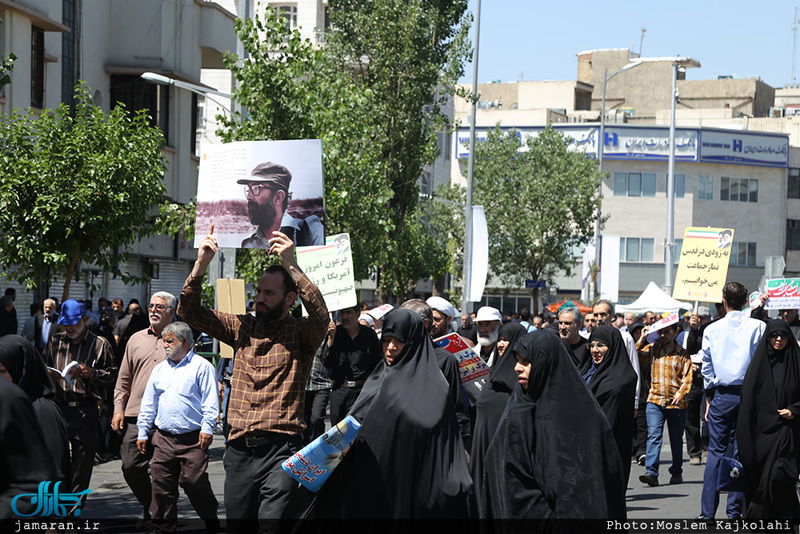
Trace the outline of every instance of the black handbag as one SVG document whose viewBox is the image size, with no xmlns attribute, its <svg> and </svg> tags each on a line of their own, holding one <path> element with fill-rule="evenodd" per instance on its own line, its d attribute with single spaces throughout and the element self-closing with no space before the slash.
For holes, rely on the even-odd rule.
<svg viewBox="0 0 800 534">
<path fill-rule="evenodd" d="M 723 492 L 745 492 L 747 485 L 742 464 L 738 459 L 730 457 L 722 457 L 719 464 L 717 486 L 718 491 Z"/>
</svg>

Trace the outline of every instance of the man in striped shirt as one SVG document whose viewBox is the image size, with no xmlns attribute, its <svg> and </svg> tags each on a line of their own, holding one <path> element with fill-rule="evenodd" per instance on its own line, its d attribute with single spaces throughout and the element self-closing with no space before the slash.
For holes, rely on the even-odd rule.
<svg viewBox="0 0 800 534">
<path fill-rule="evenodd" d="M 675 342 L 679 326 L 675 323 L 658 329 L 659 340 L 651 344 L 647 344 L 647 336 L 652 330 L 652 326 L 646 326 L 636 347 L 641 357 L 649 357 L 651 362 L 651 383 L 646 408 L 647 427 L 646 472 L 639 477 L 640 481 L 650 486 L 658 486 L 659 457 L 663 440 L 663 429 L 666 420 L 669 431 L 672 459 L 670 484 L 682 483 L 682 438 L 685 422 L 685 396 L 690 390 L 692 378 L 691 360 L 687 352 Z"/>
</svg>

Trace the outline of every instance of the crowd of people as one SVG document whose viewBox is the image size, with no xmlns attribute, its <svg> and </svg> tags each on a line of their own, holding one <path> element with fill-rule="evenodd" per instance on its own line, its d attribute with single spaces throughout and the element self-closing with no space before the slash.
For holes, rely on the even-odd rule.
<svg viewBox="0 0 800 534">
<path fill-rule="evenodd" d="M 506 313 L 486 305 L 473 314 L 460 314 L 446 298 L 412 299 L 380 314 L 357 305 L 330 315 L 320 292 L 296 264 L 293 239 L 276 231 L 268 244 L 280 263 L 269 267 L 257 283 L 254 311 L 239 316 L 202 306 L 202 280 L 218 246 L 211 227 L 179 298 L 165 292 L 153 293 L 146 313 L 138 303 L 102 302 L 95 320 L 84 302 L 46 300 L 20 335 L 0 336 L 0 478 L 0 519 L 10 517 L 9 500 L 19 493 L 32 493 L 43 480 L 59 481 L 81 498 L 72 511 L 84 506 L 97 453 L 121 456 L 123 475 L 141 509 L 138 527 L 173 533 L 177 526 L 178 487 L 182 488 L 208 532 L 219 532 L 218 504 L 206 473 L 209 447 L 221 419 L 225 444 L 224 504 L 228 532 L 278 532 L 283 518 L 296 527 L 330 519 L 483 519 L 488 531 L 520 530 L 531 519 L 543 530 L 558 529 L 554 520 L 626 519 L 625 495 L 633 467 L 642 468 L 637 480 L 649 486 L 659 486 L 659 463 L 666 425 L 671 449 L 669 484 L 683 483 L 684 434 L 690 467 L 705 465 L 699 520 L 713 520 L 719 503 L 720 466 L 736 459 L 745 475 L 741 491 L 728 490 L 727 517 L 800 519 L 796 488 L 800 447 L 800 372 L 797 310 L 782 310 L 780 319 L 768 320 L 762 305 L 745 314 L 746 288 L 735 282 L 725 284 L 716 320 L 703 305 L 674 324 L 659 322 L 656 312 L 616 314 L 613 303 L 599 299 L 586 314 L 573 304 L 541 315 Z M 284 472 L 280 464 L 326 430 L 350 415 L 362 423 L 358 436 L 320 492 L 312 494 Z M 454 331 L 474 347 L 489 373 L 464 383 L 456 357 L 436 342 Z M 213 366 L 192 348 L 200 331 L 233 347 L 234 356 Z M 300 318 L 292 309 L 299 298 L 308 315 Z"/>
</svg>

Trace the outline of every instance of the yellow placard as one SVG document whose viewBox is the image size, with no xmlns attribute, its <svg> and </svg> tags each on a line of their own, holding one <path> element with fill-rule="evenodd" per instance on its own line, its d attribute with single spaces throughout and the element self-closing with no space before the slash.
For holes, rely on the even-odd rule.
<svg viewBox="0 0 800 534">
<path fill-rule="evenodd" d="M 240 315 L 246 313 L 245 288 L 244 280 L 238 279 L 218 279 L 216 287 L 217 303 L 217 310 L 221 312 L 236 314 Z M 233 357 L 233 348 L 226 344 L 220 342 L 220 358 L 229 358 Z"/>
<path fill-rule="evenodd" d="M 722 302 L 722 289 L 726 281 L 734 233 L 734 229 L 701 227 L 692 227 L 685 230 L 672 297 L 675 299 L 708 302 Z"/>
</svg>

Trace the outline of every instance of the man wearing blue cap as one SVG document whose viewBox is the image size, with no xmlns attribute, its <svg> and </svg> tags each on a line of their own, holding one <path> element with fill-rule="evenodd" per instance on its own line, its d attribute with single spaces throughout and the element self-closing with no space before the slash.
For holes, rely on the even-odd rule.
<svg viewBox="0 0 800 534">
<path fill-rule="evenodd" d="M 105 398 L 104 391 L 113 383 L 116 371 L 113 367 L 113 357 L 110 344 L 103 338 L 95 335 L 86 327 L 87 320 L 85 304 L 71 298 L 63 303 L 58 323 L 63 330 L 53 335 L 42 354 L 56 386 L 55 400 L 63 412 L 68 428 L 71 452 L 71 479 L 69 493 L 79 493 L 89 487 L 98 438 L 98 402 Z M 81 505 L 85 504 L 85 494 L 81 499 Z"/>
<path fill-rule="evenodd" d="M 302 219 L 295 218 L 287 213 L 288 203 L 291 198 L 289 190 L 292 174 L 286 167 L 272 162 L 265 162 L 256 166 L 249 177 L 237 180 L 237 183 L 245 186 L 248 214 L 251 224 L 257 225 L 256 232 L 242 241 L 241 248 L 270 248 L 269 241 L 273 236 L 273 231 L 280 231 L 290 237 L 296 246 L 325 245 L 324 230 L 321 220 L 314 214 Z"/>
</svg>

